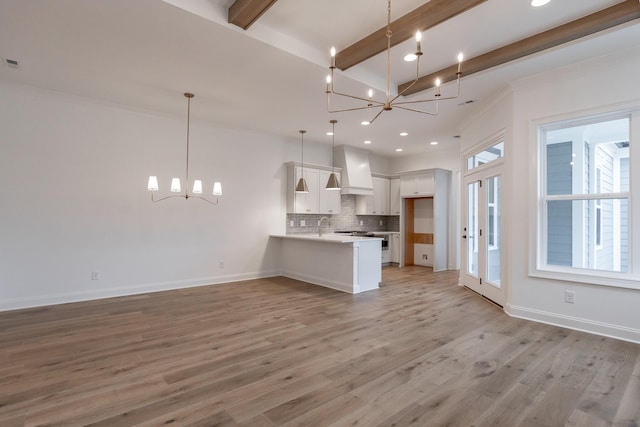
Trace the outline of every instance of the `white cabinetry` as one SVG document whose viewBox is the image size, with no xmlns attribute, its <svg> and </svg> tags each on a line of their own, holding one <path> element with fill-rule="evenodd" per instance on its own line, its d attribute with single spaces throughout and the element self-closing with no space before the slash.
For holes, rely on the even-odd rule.
<svg viewBox="0 0 640 427">
<path fill-rule="evenodd" d="M 356 196 L 356 215 L 389 215 L 389 180 L 384 178 L 372 177 L 373 185 L 373 196 Z"/>
<path fill-rule="evenodd" d="M 304 168 L 299 164 L 292 162 L 287 163 L 287 213 L 308 214 L 340 214 L 340 191 L 325 189 L 328 178 L 331 172 L 331 168 L 321 169 L 321 167 L 309 167 L 305 164 Z M 309 190 L 309 193 L 295 193 L 295 185 L 303 174 Z M 336 173 L 340 181 L 340 170 L 336 168 Z"/>
<path fill-rule="evenodd" d="M 339 214 L 341 210 L 341 190 L 326 190 L 326 185 L 331 174 L 331 171 L 319 170 L 319 214 Z M 339 173 L 336 174 L 340 177 Z"/>
<path fill-rule="evenodd" d="M 389 241 L 390 263 L 399 263 L 400 259 L 400 233 L 394 233 L 389 236 Z"/>
<path fill-rule="evenodd" d="M 390 187 L 390 193 L 389 198 L 390 202 L 389 215 L 400 215 L 401 196 L 400 195 L 400 179 L 391 179 L 389 189 Z"/>
<path fill-rule="evenodd" d="M 318 193 L 319 189 L 319 171 L 313 169 L 296 167 L 294 181 L 296 184 L 302 175 L 303 175 L 309 189 L 309 193 L 294 193 L 295 202 L 294 213 L 317 213 L 319 210 L 319 197 Z"/>
<path fill-rule="evenodd" d="M 443 169 L 430 169 L 428 170 L 414 171 L 400 174 L 400 191 L 404 206 L 403 216 L 401 220 L 402 240 L 403 244 L 400 250 L 401 265 L 419 265 L 432 266 L 435 272 L 448 269 L 449 217 L 449 199 L 451 172 Z"/>
<path fill-rule="evenodd" d="M 400 178 L 400 193 L 402 197 L 431 196 L 435 194 L 434 172 L 430 171 L 428 172 L 424 172 L 405 175 Z"/>
</svg>

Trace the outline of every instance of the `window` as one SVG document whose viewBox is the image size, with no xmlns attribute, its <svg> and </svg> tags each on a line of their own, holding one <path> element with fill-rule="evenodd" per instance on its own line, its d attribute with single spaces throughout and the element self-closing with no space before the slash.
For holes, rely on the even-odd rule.
<svg viewBox="0 0 640 427">
<path fill-rule="evenodd" d="M 631 247 L 629 219 L 632 193 L 630 183 L 629 166 L 632 162 L 629 152 L 631 119 L 631 114 L 619 114 L 614 116 L 589 118 L 545 124 L 538 127 L 540 172 L 538 182 L 538 217 L 536 273 L 560 273 L 556 275 L 538 274 L 544 277 L 550 277 L 594 283 L 609 284 L 593 277 L 627 280 L 633 278 L 629 262 Z"/>
<path fill-rule="evenodd" d="M 467 171 L 471 170 L 501 158 L 504 156 L 504 143 L 501 139 L 501 141 L 490 147 L 485 149 L 482 151 L 471 156 L 467 157 Z"/>
</svg>

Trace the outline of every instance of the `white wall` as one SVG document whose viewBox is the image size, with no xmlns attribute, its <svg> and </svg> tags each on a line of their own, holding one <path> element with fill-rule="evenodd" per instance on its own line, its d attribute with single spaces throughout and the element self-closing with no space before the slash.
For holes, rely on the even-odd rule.
<svg viewBox="0 0 640 427">
<path fill-rule="evenodd" d="M 535 242 L 531 240 L 528 232 L 535 222 L 535 164 L 530 146 L 537 143 L 531 138 L 532 121 L 569 113 L 576 114 L 617 104 L 634 102 L 640 107 L 640 87 L 637 83 L 637 77 L 640 73 L 640 50 L 636 49 L 545 73 L 514 84 L 512 113 L 507 113 L 501 108 L 487 112 L 469 125 L 462 134 L 463 142 L 470 143 L 469 134 L 481 139 L 502 128 L 513 135 L 506 138 L 505 155 L 506 166 L 503 217 L 507 222 L 505 231 L 508 247 L 504 252 L 506 256 L 505 263 L 508 267 L 507 282 L 510 291 L 505 309 L 511 315 L 640 342 L 640 291 L 611 287 L 529 277 L 529 256 L 535 249 Z M 576 304 L 564 304 L 564 290 L 576 292 Z"/>
<path fill-rule="evenodd" d="M 395 157 L 390 159 L 390 173 L 394 174 L 411 171 L 438 168 L 449 170 L 453 172 L 460 170 L 460 151 L 458 147 L 445 150 L 435 150 L 415 155 L 409 155 L 401 157 Z"/>
<path fill-rule="evenodd" d="M 153 204 L 146 186 L 148 175 L 157 175 L 165 192 L 172 176 L 184 176 L 186 117 L 170 117 L 129 110 L 87 99 L 0 81 L 0 196 L 2 203 L 0 214 L 0 310 L 230 281 L 278 274 L 278 240 L 269 239 L 269 233 L 285 231 L 284 162 L 300 159 L 300 142 L 296 127 L 289 140 L 239 131 L 216 128 L 191 120 L 191 176 L 201 178 L 209 187 L 214 180 L 222 180 L 224 194 L 218 207 L 196 200 L 175 199 Z M 327 165 L 330 160 L 330 145 L 308 143 L 305 139 L 305 161 Z M 90 280 L 93 271 L 99 272 L 100 280 Z"/>
</svg>

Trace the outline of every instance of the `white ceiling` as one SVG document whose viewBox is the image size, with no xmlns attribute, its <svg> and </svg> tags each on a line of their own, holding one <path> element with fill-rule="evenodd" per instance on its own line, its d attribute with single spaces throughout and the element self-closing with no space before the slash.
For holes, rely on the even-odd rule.
<svg viewBox="0 0 640 427">
<path fill-rule="evenodd" d="M 637 21 L 462 79 L 461 98 L 441 104 L 440 115 L 434 117 L 398 110 L 383 113 L 374 124 L 365 128 L 358 123 L 368 114 L 363 111 L 331 115 L 326 112 L 325 79 L 328 69 L 328 49 L 334 44 L 339 51 L 386 24 L 386 0 L 278 0 L 247 32 L 226 23 L 226 10 L 233 0 L 1 0 L 0 5 L 0 57 L 19 60 L 19 70 L 0 65 L 0 78 L 93 98 L 127 107 L 180 116 L 185 115 L 184 91 L 196 93 L 192 106 L 192 119 L 299 139 L 298 129 L 308 129 L 306 139 L 328 143 L 329 118 L 337 118 L 336 144 L 347 143 L 392 157 L 457 147 L 459 126 L 474 113 L 487 106 L 515 80 L 640 44 L 640 26 Z M 527 0 L 490 0 L 424 33 L 422 75 L 453 64 L 458 50 L 472 57 L 620 2 L 616 0 L 554 0 L 544 8 L 532 8 Z M 386 76 L 386 54 L 380 54 L 336 76 L 336 89 L 364 96 L 369 87 L 375 87 L 378 99 L 383 95 Z M 415 67 L 400 60 L 415 47 L 410 40 L 392 49 L 392 87 L 413 78 Z M 392 0 L 392 20 L 418 7 L 425 0 Z M 452 85 L 443 87 L 443 96 L 452 91 Z M 415 99 L 433 95 L 427 92 L 411 97 Z M 401 131 L 409 132 L 409 137 L 398 136 Z M 436 147 L 428 144 L 433 140 L 440 142 Z M 397 147 L 405 148 L 401 154 L 394 151 Z M 364 147 L 364 139 L 374 142 Z"/>
</svg>

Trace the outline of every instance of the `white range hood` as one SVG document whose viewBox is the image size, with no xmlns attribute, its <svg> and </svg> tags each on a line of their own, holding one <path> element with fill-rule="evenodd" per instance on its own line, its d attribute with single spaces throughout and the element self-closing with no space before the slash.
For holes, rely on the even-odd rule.
<svg viewBox="0 0 640 427">
<path fill-rule="evenodd" d="M 368 151 L 349 146 L 341 145 L 334 148 L 334 162 L 336 167 L 342 168 L 341 194 L 368 195 L 373 195 L 373 185 Z"/>
</svg>

